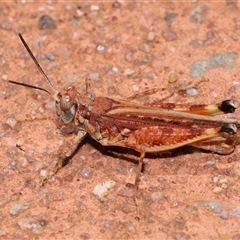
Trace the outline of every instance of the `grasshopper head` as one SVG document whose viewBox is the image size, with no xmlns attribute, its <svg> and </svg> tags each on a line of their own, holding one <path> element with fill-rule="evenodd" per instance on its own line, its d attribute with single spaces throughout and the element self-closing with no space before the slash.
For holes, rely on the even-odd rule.
<svg viewBox="0 0 240 240">
<path fill-rule="evenodd" d="M 73 86 L 69 86 L 65 88 L 64 87 L 63 91 L 58 93 L 56 100 L 56 110 L 57 114 L 63 122 L 63 123 L 68 124 L 72 122 L 76 114 L 76 112 L 78 108 L 79 103 L 78 100 L 78 93 L 75 87 Z"/>
<path fill-rule="evenodd" d="M 63 91 L 61 92 L 54 88 L 50 80 L 45 73 L 33 54 L 24 39 L 20 33 L 19 37 L 32 59 L 38 69 L 48 85 L 49 89 L 47 90 L 43 88 L 30 85 L 13 81 L 8 81 L 10 82 L 28 87 L 33 88 L 44 91 L 49 93 L 56 102 L 56 108 L 57 114 L 63 122 L 63 123 L 68 124 L 72 122 L 76 114 L 77 109 L 79 104 L 78 97 L 79 94 L 74 86 L 69 86 L 63 89 Z"/>
</svg>

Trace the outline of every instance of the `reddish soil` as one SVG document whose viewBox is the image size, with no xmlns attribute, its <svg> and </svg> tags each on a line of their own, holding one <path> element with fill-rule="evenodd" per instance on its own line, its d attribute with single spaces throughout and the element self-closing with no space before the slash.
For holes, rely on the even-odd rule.
<svg viewBox="0 0 240 240">
<path fill-rule="evenodd" d="M 233 62 L 224 62 L 214 67 L 207 67 L 202 74 L 210 80 L 200 84 L 190 91 L 178 93 L 167 99 L 168 102 L 183 103 L 217 103 L 226 99 L 237 99 L 240 94 L 239 61 L 237 55 L 240 50 L 239 38 L 240 28 L 239 4 L 233 0 L 220 3 L 210 3 L 198 1 L 187 2 L 153 1 L 135 3 L 131 1 L 109 2 L 54 3 L 50 0 L 45 3 L 29 3 L 23 0 L 16 2 L 1 2 L 0 7 L 0 37 L 1 115 L 0 144 L 1 148 L 0 175 L 0 238 L 5 239 L 197 239 L 240 239 L 240 200 L 239 196 L 240 182 L 240 149 L 238 145 L 233 153 L 225 156 L 193 149 L 189 147 L 174 151 L 172 155 L 151 155 L 147 156 L 139 188 L 140 220 L 136 220 L 135 206 L 131 194 L 137 166 L 136 162 L 130 160 L 131 155 L 129 150 L 114 148 L 118 154 L 111 154 L 112 149 L 102 147 L 89 137 L 81 145 L 69 164 L 59 171 L 44 187 L 40 186 L 41 175 L 50 172 L 56 163 L 59 149 L 73 137 L 59 134 L 59 122 L 56 117 L 54 102 L 47 93 L 8 83 L 3 80 L 13 80 L 47 88 L 47 86 L 19 39 L 18 33 L 22 34 L 54 86 L 58 89 L 71 84 L 75 85 L 80 93 L 84 93 L 85 77 L 90 77 L 91 91 L 98 96 L 121 98 L 156 87 L 169 87 L 171 79 L 178 80 L 170 85 L 179 86 L 199 81 L 189 68 L 193 63 L 200 60 L 209 60 L 215 54 L 231 54 L 235 56 Z M 106 181 L 114 181 L 115 185 L 111 188 L 102 202 L 93 192 L 95 186 Z M 201 201 L 212 200 L 215 207 L 209 209 Z M 233 118 L 240 118 L 239 109 L 233 114 L 228 115 Z M 162 98 L 168 93 L 160 92 L 152 97 Z M 142 99 L 149 102 L 152 96 Z M 123 152 L 127 158 L 122 157 Z"/>
</svg>

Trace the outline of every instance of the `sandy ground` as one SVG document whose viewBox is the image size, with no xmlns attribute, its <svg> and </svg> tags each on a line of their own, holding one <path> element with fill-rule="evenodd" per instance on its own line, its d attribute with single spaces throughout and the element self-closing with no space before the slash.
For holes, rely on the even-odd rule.
<svg viewBox="0 0 240 240">
<path fill-rule="evenodd" d="M 178 103 L 216 103 L 226 99 L 238 99 L 240 91 L 239 64 L 238 54 L 240 50 L 239 38 L 240 30 L 239 4 L 235 1 L 224 1 L 220 3 L 196 1 L 189 2 L 143 1 L 96 2 L 66 3 L 16 1 L 0 3 L 0 52 L 1 100 L 0 157 L 0 239 L 235 239 L 240 239 L 240 165 L 239 161 L 240 149 L 238 145 L 232 154 L 226 156 L 205 152 L 187 147 L 174 151 L 172 155 L 149 155 L 146 159 L 139 190 L 140 220 L 135 219 L 135 206 L 131 195 L 137 164 L 129 159 L 132 156 L 128 150 L 112 149 L 102 147 L 90 138 L 86 138 L 70 163 L 42 188 L 39 183 L 42 177 L 54 168 L 59 150 L 73 136 L 65 136 L 59 133 L 59 122 L 56 117 L 54 102 L 47 93 L 7 83 L 3 80 L 13 80 L 47 88 L 45 83 L 18 37 L 18 33 L 22 33 L 29 46 L 55 87 L 59 89 L 66 85 L 74 84 L 80 93 L 84 93 L 84 77 L 91 77 L 91 91 L 100 96 L 123 98 L 154 87 L 167 87 L 172 79 L 177 81 L 170 85 L 177 86 L 196 82 L 202 76 L 209 78 L 209 82 L 205 82 L 186 92 L 176 93 L 166 101 Z M 103 200 L 93 193 L 94 187 L 107 182 L 111 186 Z M 162 99 L 167 93 L 161 92 L 152 97 Z M 126 153 L 125 158 L 118 154 L 110 154 L 113 150 L 119 153 Z M 231 117 L 240 118 L 238 109 Z"/>
</svg>

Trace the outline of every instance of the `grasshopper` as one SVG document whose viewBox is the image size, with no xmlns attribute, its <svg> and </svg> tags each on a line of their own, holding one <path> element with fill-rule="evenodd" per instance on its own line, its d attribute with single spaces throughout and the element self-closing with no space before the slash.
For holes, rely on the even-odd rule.
<svg viewBox="0 0 240 240">
<path fill-rule="evenodd" d="M 61 121 L 63 126 L 71 126 L 75 129 L 76 135 L 64 148 L 60 149 L 58 161 L 54 169 L 43 181 L 48 179 L 55 174 L 66 164 L 76 148 L 87 134 L 96 141 L 105 146 L 114 146 L 132 149 L 140 154 L 133 192 L 134 199 L 137 207 L 137 192 L 144 158 L 146 153 L 160 153 L 188 145 L 221 154 L 228 154 L 234 151 L 235 146 L 239 143 L 238 129 L 240 126 L 240 120 L 231 118 L 225 118 L 215 115 L 234 112 L 238 105 L 237 101 L 231 100 L 225 100 L 218 104 L 209 105 L 205 104 L 199 105 L 194 105 L 167 103 L 160 102 L 145 104 L 136 103 L 132 100 L 142 95 L 156 93 L 156 89 L 124 99 L 114 99 L 106 97 L 93 97 L 88 91 L 80 94 L 74 86 L 69 86 L 60 91 L 55 89 L 47 76 L 37 61 L 21 34 L 19 34 L 20 39 L 43 77 L 48 85 L 49 90 L 22 83 L 11 81 L 9 82 L 45 91 L 49 93 L 56 102 L 56 112 Z"/>
</svg>

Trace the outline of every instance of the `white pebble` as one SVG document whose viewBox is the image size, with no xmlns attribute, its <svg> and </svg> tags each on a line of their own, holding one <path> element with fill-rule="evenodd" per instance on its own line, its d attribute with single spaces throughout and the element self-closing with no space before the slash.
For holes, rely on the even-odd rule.
<svg viewBox="0 0 240 240">
<path fill-rule="evenodd" d="M 4 74 L 3 73 L 2 78 L 3 80 L 7 80 L 8 79 L 8 75 Z"/>
<path fill-rule="evenodd" d="M 99 184 L 94 187 L 93 192 L 96 195 L 100 198 L 100 200 L 104 201 L 106 200 L 105 196 L 109 193 L 109 190 L 113 188 L 115 186 L 116 182 L 111 180 L 110 181 L 106 181 Z"/>
<path fill-rule="evenodd" d="M 112 70 L 113 71 L 117 73 L 118 73 L 118 68 L 117 67 L 113 67 Z"/>
<path fill-rule="evenodd" d="M 105 51 L 105 47 L 103 45 L 99 44 L 97 47 L 97 51 L 100 52 L 104 52 Z"/>
<path fill-rule="evenodd" d="M 124 71 L 124 75 L 127 76 L 132 75 L 135 71 L 132 69 L 127 69 Z"/>
<path fill-rule="evenodd" d="M 155 33 L 153 32 L 149 32 L 147 38 L 148 41 L 153 41 L 155 37 Z"/>
<path fill-rule="evenodd" d="M 132 85 L 133 91 L 138 92 L 139 91 L 139 87 L 137 85 L 133 85 L 133 87 Z"/>
<path fill-rule="evenodd" d="M 99 10 L 99 6 L 97 5 L 91 5 L 91 11 L 98 11 Z"/>
<path fill-rule="evenodd" d="M 41 178 L 42 177 L 46 177 L 47 175 L 47 171 L 45 170 L 41 170 L 40 173 Z"/>
<path fill-rule="evenodd" d="M 188 89 L 187 88 L 186 93 L 190 96 L 194 96 L 198 95 L 198 93 L 196 89 L 192 88 Z"/>
<path fill-rule="evenodd" d="M 76 11 L 78 16 L 80 17 L 84 15 L 84 12 L 79 9 L 76 10 L 78 11 Z"/>
<path fill-rule="evenodd" d="M 213 190 L 214 193 L 218 193 L 222 192 L 223 189 L 220 187 L 215 187 Z"/>
<path fill-rule="evenodd" d="M 6 124 L 10 126 L 11 128 L 15 128 L 13 127 L 15 126 L 17 122 L 16 119 L 12 118 L 8 118 L 6 121 Z"/>
</svg>

